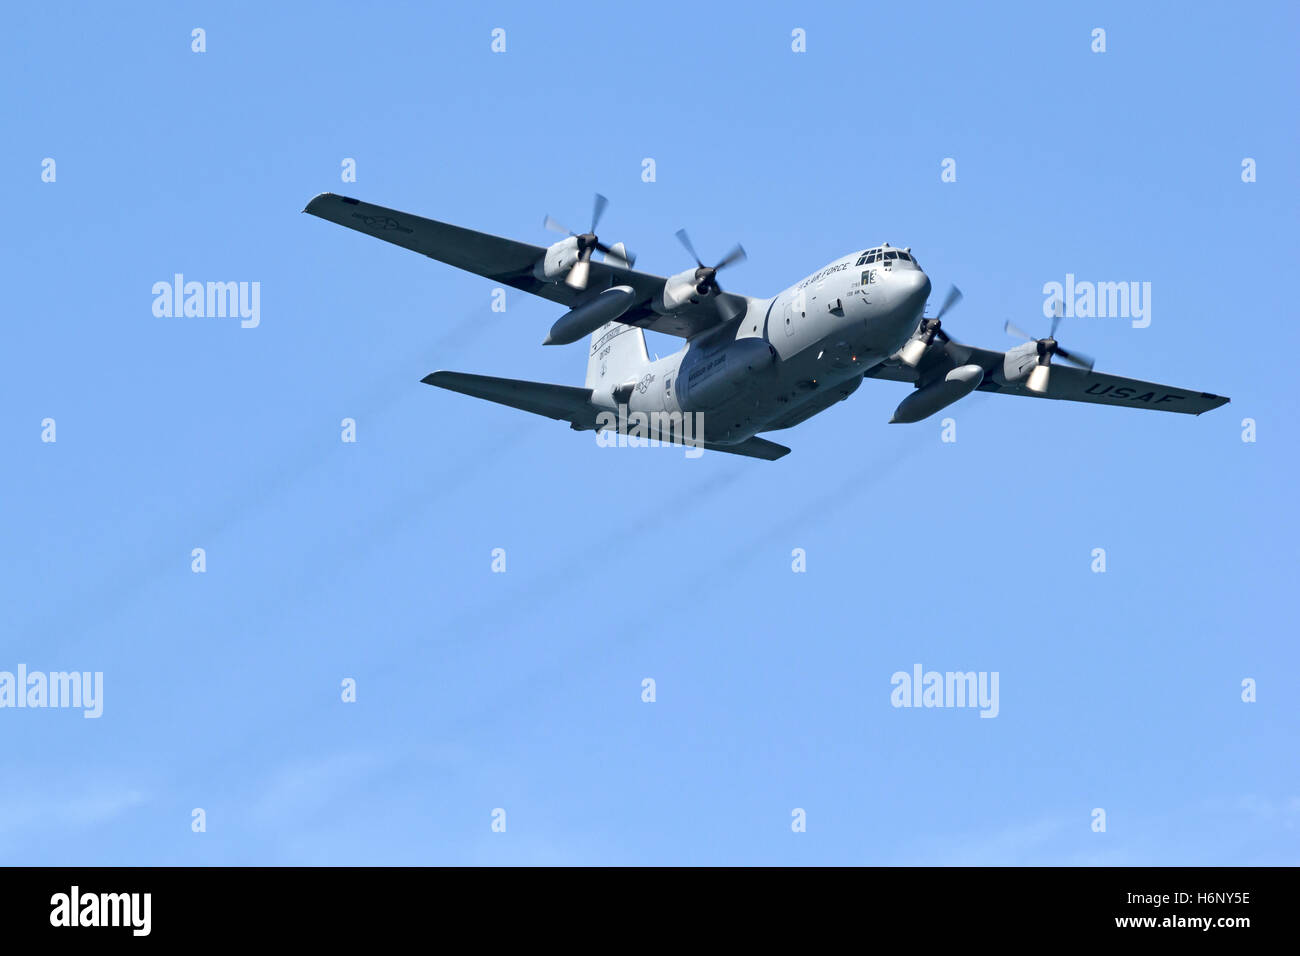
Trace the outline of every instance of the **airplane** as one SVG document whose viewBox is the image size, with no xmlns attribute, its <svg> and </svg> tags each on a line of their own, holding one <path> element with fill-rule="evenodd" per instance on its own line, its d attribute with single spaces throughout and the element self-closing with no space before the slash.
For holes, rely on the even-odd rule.
<svg viewBox="0 0 1300 956">
<path fill-rule="evenodd" d="M 548 216 L 543 225 L 568 236 L 546 247 L 523 243 L 331 193 L 321 193 L 303 211 L 567 307 L 542 344 L 564 345 L 590 335 L 585 386 L 550 384 L 450 371 L 435 371 L 422 382 L 569 423 L 573 430 L 612 431 L 633 422 L 641 437 L 767 460 L 780 459 L 791 449 L 758 435 L 790 428 L 847 398 L 869 377 L 913 385 L 889 422 L 919 422 L 976 390 L 1009 395 L 1094 403 L 1198 415 L 1227 403 L 1227 397 L 1096 372 L 1089 357 L 1063 347 L 1056 338 L 1060 307 L 1046 337 L 1036 338 L 1007 323 L 1005 330 L 1028 341 L 1004 352 L 961 344 L 943 329 L 942 318 L 962 297 L 954 286 L 932 318 L 924 315 L 932 284 L 912 251 L 885 243 L 841 257 L 768 299 L 723 291 L 716 273 L 746 257 L 740 245 L 712 266 L 701 261 L 684 229 L 676 234 L 696 264 L 667 278 L 639 271 L 623 243 L 605 245 L 595 232 L 608 201 L 597 193 L 590 229 L 575 234 Z M 644 328 L 685 339 L 682 349 L 664 358 L 648 358 Z"/>
</svg>

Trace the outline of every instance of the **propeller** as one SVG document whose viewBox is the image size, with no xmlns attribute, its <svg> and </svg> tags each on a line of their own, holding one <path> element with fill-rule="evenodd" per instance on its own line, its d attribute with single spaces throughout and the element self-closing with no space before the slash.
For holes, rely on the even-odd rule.
<svg viewBox="0 0 1300 956">
<path fill-rule="evenodd" d="M 932 318 L 923 319 L 920 326 L 921 335 L 908 341 L 900 352 L 899 359 L 906 365 L 914 367 L 919 363 L 925 352 L 937 337 L 942 343 L 955 342 L 942 328 L 942 317 L 962 300 L 963 295 L 958 287 L 952 284 L 936 315 Z"/>
<path fill-rule="evenodd" d="M 721 260 L 715 266 L 705 266 L 695 250 L 684 227 L 676 232 L 676 236 L 697 263 L 697 268 L 695 272 L 696 292 L 699 296 L 706 296 L 713 292 L 721 293 L 723 291 L 717 281 L 716 274 L 718 270 L 745 260 L 747 256 L 742 246 L 738 244 Z"/>
<path fill-rule="evenodd" d="M 1044 394 L 1047 390 L 1050 379 L 1051 357 L 1056 356 L 1077 367 L 1090 371 L 1094 366 L 1094 359 L 1080 352 L 1067 350 L 1059 345 L 1055 337 L 1057 329 L 1062 317 L 1061 303 L 1059 299 L 1055 303 L 1053 320 L 1047 338 L 1037 339 L 1027 333 L 1008 320 L 1003 327 L 1008 334 L 1037 343 L 1037 364 L 1030 374 L 1026 382 L 1027 389 L 1038 394 Z"/>
<path fill-rule="evenodd" d="M 599 240 L 596 234 L 596 228 L 608 204 L 607 198 L 600 194 L 595 194 L 591 225 L 588 231 L 580 234 L 574 232 L 548 214 L 545 218 L 544 227 L 549 230 L 568 235 L 577 239 L 579 256 L 578 260 L 570 270 L 565 280 L 568 285 L 577 290 L 586 289 L 590 272 L 590 262 L 593 251 L 599 250 L 607 254 L 620 255 Z M 621 256 L 631 267 L 636 257 L 624 249 Z"/>
</svg>

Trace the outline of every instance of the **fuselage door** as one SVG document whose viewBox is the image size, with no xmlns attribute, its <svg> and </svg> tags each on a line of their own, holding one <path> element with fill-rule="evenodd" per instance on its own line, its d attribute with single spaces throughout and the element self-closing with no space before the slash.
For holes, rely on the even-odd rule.
<svg viewBox="0 0 1300 956">
<path fill-rule="evenodd" d="M 679 411 L 680 407 L 677 398 L 675 384 L 677 377 L 676 370 L 663 376 L 664 384 L 664 409 L 670 413 Z"/>
</svg>

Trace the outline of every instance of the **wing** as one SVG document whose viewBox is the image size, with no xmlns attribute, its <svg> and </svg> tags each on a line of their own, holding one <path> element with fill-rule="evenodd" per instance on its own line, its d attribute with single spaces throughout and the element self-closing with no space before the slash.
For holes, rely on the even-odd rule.
<svg viewBox="0 0 1300 956">
<path fill-rule="evenodd" d="M 575 430 L 595 430 L 600 410 L 591 405 L 592 390 L 574 387 L 447 371 L 437 371 L 426 376 L 422 381 L 427 384 L 505 405 L 554 419 L 568 421 Z M 789 453 L 789 448 L 761 438 L 754 437 L 746 441 L 731 445 L 703 443 L 704 447 L 711 450 L 767 460 L 776 460 Z M 674 443 L 674 436 L 652 435 L 662 441 Z"/>
<path fill-rule="evenodd" d="M 309 202 L 304 212 L 419 253 L 456 267 L 571 308 L 592 291 L 620 284 L 632 287 L 637 295 L 633 305 L 618 321 L 687 339 L 722 323 L 721 311 L 732 315 L 748 306 L 746 297 L 727 293 L 717 298 L 706 298 L 671 315 L 660 315 L 648 306 L 664 286 L 665 278 L 593 260 L 587 290 L 575 290 L 563 282 L 541 282 L 532 271 L 547 249 L 329 193 L 322 193 Z M 728 300 L 721 308 L 719 299 Z"/>
<path fill-rule="evenodd" d="M 893 360 L 877 366 L 866 373 L 866 377 L 908 382 L 920 387 L 942 378 L 951 370 L 961 365 L 978 364 L 985 370 L 984 378 L 978 390 L 1030 397 L 1111 405 L 1197 415 L 1225 405 L 1231 399 L 1213 394 L 1076 368 L 1062 363 L 1053 363 L 1047 392 L 1040 395 L 1025 388 L 1022 380 L 1007 381 L 1004 372 L 1009 354 L 1014 365 L 1018 360 L 1033 361 L 1026 347 L 1008 353 L 937 341 L 929 347 L 915 369 Z"/>
</svg>

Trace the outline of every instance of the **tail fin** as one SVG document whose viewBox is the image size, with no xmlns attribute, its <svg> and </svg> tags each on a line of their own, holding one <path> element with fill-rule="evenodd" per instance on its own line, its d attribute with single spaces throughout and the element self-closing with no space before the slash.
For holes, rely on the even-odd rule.
<svg viewBox="0 0 1300 956">
<path fill-rule="evenodd" d="M 638 379 L 649 361 L 642 329 L 616 321 L 610 321 L 595 331 L 591 337 L 589 358 L 585 386 L 592 389 L 611 388 Z"/>
</svg>

